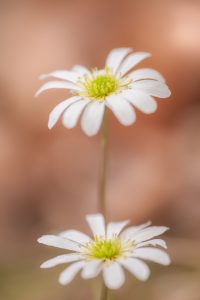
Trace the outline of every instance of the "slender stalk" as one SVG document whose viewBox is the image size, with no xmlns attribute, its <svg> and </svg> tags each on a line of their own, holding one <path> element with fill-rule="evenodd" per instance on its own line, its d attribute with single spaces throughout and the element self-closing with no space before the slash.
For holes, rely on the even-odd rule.
<svg viewBox="0 0 200 300">
<path fill-rule="evenodd" d="M 100 300 L 108 300 L 109 299 L 108 296 L 108 291 L 109 291 L 107 287 L 105 285 L 102 279 L 102 285 L 101 289 Z"/>
<path fill-rule="evenodd" d="M 98 205 L 99 210 L 104 216 L 106 219 L 106 178 L 107 170 L 108 152 L 108 128 L 106 112 L 105 111 L 102 125 L 102 135 L 101 139 L 103 158 L 102 156 L 101 170 L 100 177 L 99 196 L 99 200 Z"/>
<path fill-rule="evenodd" d="M 99 196 L 99 200 L 98 205 L 99 211 L 103 214 L 105 219 L 106 219 L 106 178 L 107 172 L 108 152 L 108 126 L 106 113 L 105 111 L 102 126 L 102 135 L 101 139 L 102 151 L 102 155 L 101 170 L 100 177 Z M 99 300 L 108 300 L 108 289 L 105 285 L 103 280 L 102 279 L 100 296 Z"/>
</svg>

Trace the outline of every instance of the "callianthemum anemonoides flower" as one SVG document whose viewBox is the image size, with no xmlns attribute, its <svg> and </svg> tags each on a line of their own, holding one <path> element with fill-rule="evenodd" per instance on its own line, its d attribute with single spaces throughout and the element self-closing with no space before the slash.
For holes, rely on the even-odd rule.
<svg viewBox="0 0 200 300">
<path fill-rule="evenodd" d="M 56 235 L 45 235 L 39 238 L 37 242 L 50 246 L 57 247 L 63 249 L 70 250 L 71 253 L 64 254 L 51 259 L 42 264 L 40 268 L 49 268 L 66 263 L 71 263 L 60 275 L 59 282 L 64 285 L 70 283 L 80 270 L 82 278 L 87 279 L 95 277 L 102 272 L 103 278 L 106 286 L 111 289 L 116 289 L 121 287 L 125 280 L 124 268 L 140 280 L 144 281 L 148 279 L 150 272 L 149 268 L 143 260 L 148 260 L 163 265 L 169 265 L 170 259 L 166 252 L 156 247 L 166 248 L 166 244 L 164 240 L 155 238 L 165 232 L 169 228 L 162 226 L 151 226 L 151 221 L 138 226 L 129 227 L 126 229 L 123 228 L 128 224 L 128 221 L 116 222 L 111 222 L 105 227 L 104 217 L 99 213 L 94 215 L 87 215 L 86 219 L 91 229 L 93 234 L 92 238 L 85 234 L 75 230 L 68 230 Z"/>
<path fill-rule="evenodd" d="M 146 52 L 134 52 L 129 48 L 119 48 L 111 51 L 107 57 L 104 69 L 95 69 L 91 71 L 84 67 L 79 65 L 74 66 L 70 71 L 62 70 L 39 76 L 41 80 L 51 77 L 59 79 L 58 81 L 50 81 L 46 83 L 37 91 L 36 96 L 45 91 L 54 88 L 69 89 L 72 95 L 71 97 L 58 104 L 50 113 L 48 125 L 50 129 L 55 125 L 61 115 L 63 125 L 67 128 L 71 128 L 75 127 L 81 115 L 81 126 L 84 132 L 90 136 L 95 135 L 98 131 L 101 125 L 106 107 L 110 109 L 118 119 L 120 123 L 126 126 L 133 124 L 136 119 L 136 115 L 134 107 L 146 114 L 150 114 L 156 111 L 158 105 L 153 97 L 166 98 L 170 96 L 170 91 L 165 82 L 163 76 L 153 69 L 144 68 L 133 71 L 131 70 L 140 62 L 151 55 Z"/>
</svg>

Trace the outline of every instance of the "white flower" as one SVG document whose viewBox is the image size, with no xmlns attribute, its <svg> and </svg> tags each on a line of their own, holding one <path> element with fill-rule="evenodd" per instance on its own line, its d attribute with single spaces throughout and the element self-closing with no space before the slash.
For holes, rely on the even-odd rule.
<svg viewBox="0 0 200 300">
<path fill-rule="evenodd" d="M 109 54 L 106 61 L 105 68 L 100 70 L 95 69 L 91 71 L 84 67 L 79 65 L 74 66 L 71 71 L 57 71 L 40 76 L 40 79 L 45 79 L 51 77 L 62 79 L 57 81 L 50 81 L 46 83 L 37 91 L 36 96 L 46 90 L 56 88 L 68 89 L 73 93 L 71 97 L 58 104 L 50 113 L 48 125 L 49 130 L 55 125 L 61 115 L 63 125 L 67 128 L 71 128 L 75 127 L 81 114 L 81 126 L 84 132 L 89 136 L 95 135 L 98 131 L 101 125 L 106 106 L 113 112 L 121 124 L 127 126 L 133 124 L 136 119 L 136 114 L 133 106 L 146 114 L 150 114 L 156 111 L 157 107 L 157 103 L 153 97 L 166 98 L 170 96 L 170 91 L 167 86 L 163 77 L 156 71 L 152 69 L 146 68 L 139 69 L 135 71 L 129 72 L 140 62 L 151 55 L 146 52 L 138 52 L 132 53 L 132 49 L 128 48 L 120 48 L 118 49 L 113 49 Z"/>
<path fill-rule="evenodd" d="M 70 283 L 80 270 L 82 278 L 87 279 L 95 277 L 101 272 L 106 286 L 111 289 L 116 289 L 121 287 L 125 280 L 124 272 L 122 266 L 137 278 L 143 281 L 147 280 L 150 274 L 149 267 L 142 260 L 148 260 L 163 265 L 169 265 L 170 259 L 167 253 L 162 250 L 154 247 L 159 246 L 163 248 L 167 248 L 164 240 L 153 238 L 164 233 L 169 228 L 162 226 L 150 226 L 151 222 L 148 222 L 139 226 L 134 226 L 123 230 L 129 221 L 115 222 L 111 222 L 105 227 L 104 217 L 100 214 L 94 215 L 87 215 L 86 219 L 93 233 L 93 239 L 85 234 L 75 230 L 71 230 L 65 231 L 57 235 L 45 235 L 39 238 L 38 242 L 46 245 L 68 250 L 73 252 L 58 256 L 47 261 L 42 264 L 40 268 L 50 268 L 65 263 L 72 263 L 60 275 L 59 282 L 64 285 Z"/>
</svg>

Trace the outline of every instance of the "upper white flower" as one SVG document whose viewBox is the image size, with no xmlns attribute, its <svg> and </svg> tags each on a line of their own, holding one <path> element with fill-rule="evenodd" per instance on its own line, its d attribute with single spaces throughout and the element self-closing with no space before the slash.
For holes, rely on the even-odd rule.
<svg viewBox="0 0 200 300">
<path fill-rule="evenodd" d="M 98 131 L 101 125 L 104 113 L 106 107 L 110 108 L 121 124 L 127 126 L 133 124 L 136 119 L 136 114 L 133 106 L 146 114 L 150 114 L 156 111 L 157 107 L 157 103 L 153 97 L 166 98 L 170 96 L 170 91 L 165 82 L 164 78 L 155 70 L 147 68 L 140 69 L 130 72 L 139 62 L 150 56 L 150 53 L 144 52 L 138 52 L 132 53 L 132 49 L 128 48 L 120 48 L 111 50 L 106 60 L 105 68 L 100 70 L 95 69 L 91 71 L 84 67 L 79 65 L 74 66 L 70 71 L 62 70 L 39 76 L 41 80 L 51 77 L 62 79 L 57 81 L 50 81 L 46 83 L 37 91 L 36 96 L 49 89 L 56 88 L 68 89 L 72 92 L 72 96 L 57 105 L 50 114 L 48 125 L 50 129 L 55 125 L 61 115 L 63 125 L 67 128 L 71 128 L 75 127 L 81 114 L 81 126 L 84 132 L 90 136 L 95 135 Z"/>
<path fill-rule="evenodd" d="M 61 273 L 59 278 L 59 282 L 64 285 L 70 283 L 80 270 L 82 278 L 87 279 L 95 277 L 101 272 L 106 286 L 111 289 L 116 289 L 121 287 L 125 280 L 124 272 L 122 266 L 137 278 L 143 281 L 147 280 L 150 274 L 149 267 L 142 260 L 148 260 L 163 265 L 167 265 L 171 262 L 168 254 L 162 250 L 154 247 L 159 246 L 163 248 L 167 248 L 164 240 L 153 238 L 164 233 L 169 228 L 162 226 L 150 226 L 151 222 L 146 223 L 138 226 L 134 226 L 123 230 L 129 221 L 115 222 L 111 222 L 105 227 L 104 217 L 100 214 L 87 215 L 86 219 L 93 233 L 93 239 L 85 234 L 75 230 L 68 230 L 56 235 L 45 235 L 39 238 L 37 242 L 50 246 L 52 246 L 72 251 L 72 253 L 64 254 L 51 259 L 42 264 L 40 268 L 50 268 L 65 263 L 73 263 Z"/>
</svg>

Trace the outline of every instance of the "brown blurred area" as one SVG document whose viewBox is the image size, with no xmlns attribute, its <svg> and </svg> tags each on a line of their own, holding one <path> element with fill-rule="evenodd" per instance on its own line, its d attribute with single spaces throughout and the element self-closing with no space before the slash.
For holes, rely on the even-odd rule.
<svg viewBox="0 0 200 300">
<path fill-rule="evenodd" d="M 34 99 L 34 94 L 41 84 L 38 80 L 38 75 L 58 69 L 67 69 L 78 63 L 91 67 L 101 67 L 109 51 L 116 47 L 132 47 L 138 51 L 149 51 L 154 55 L 139 66 L 156 68 L 164 75 L 172 92 L 170 100 L 158 100 L 159 108 L 155 114 L 148 116 L 137 112 L 137 121 L 135 125 L 127 128 L 120 125 L 110 112 L 109 114 L 110 134 L 110 156 L 107 191 L 107 206 L 109 219 L 116 220 L 128 218 L 135 224 L 151 219 L 155 224 L 166 225 L 171 228 L 168 237 L 169 250 L 174 263 L 168 268 L 153 266 L 151 279 L 146 283 L 140 283 L 127 275 L 128 279 L 123 289 L 111 295 L 111 300 L 124 297 L 128 299 L 171 300 L 200 300 L 200 292 L 200 129 L 200 0 L 100 0 L 62 0 L 17 0 L 0 0 L 0 39 L 1 43 L 0 68 L 0 232 L 1 239 L 0 256 L 0 300 L 36 300 L 93 299 L 95 292 L 91 288 L 91 282 L 84 282 L 79 277 L 69 287 L 60 287 L 56 281 L 60 269 L 46 271 L 38 269 L 40 262 L 60 252 L 37 245 L 36 240 L 40 235 L 69 228 L 88 230 L 84 221 L 85 214 L 95 212 L 97 208 L 98 178 L 101 159 L 100 136 L 89 138 L 82 133 L 79 126 L 71 130 L 64 129 L 60 123 L 50 132 L 47 127 L 48 115 L 53 107 L 68 96 L 65 91 L 52 90 Z M 94 279 L 94 286 L 98 283 Z"/>
</svg>

